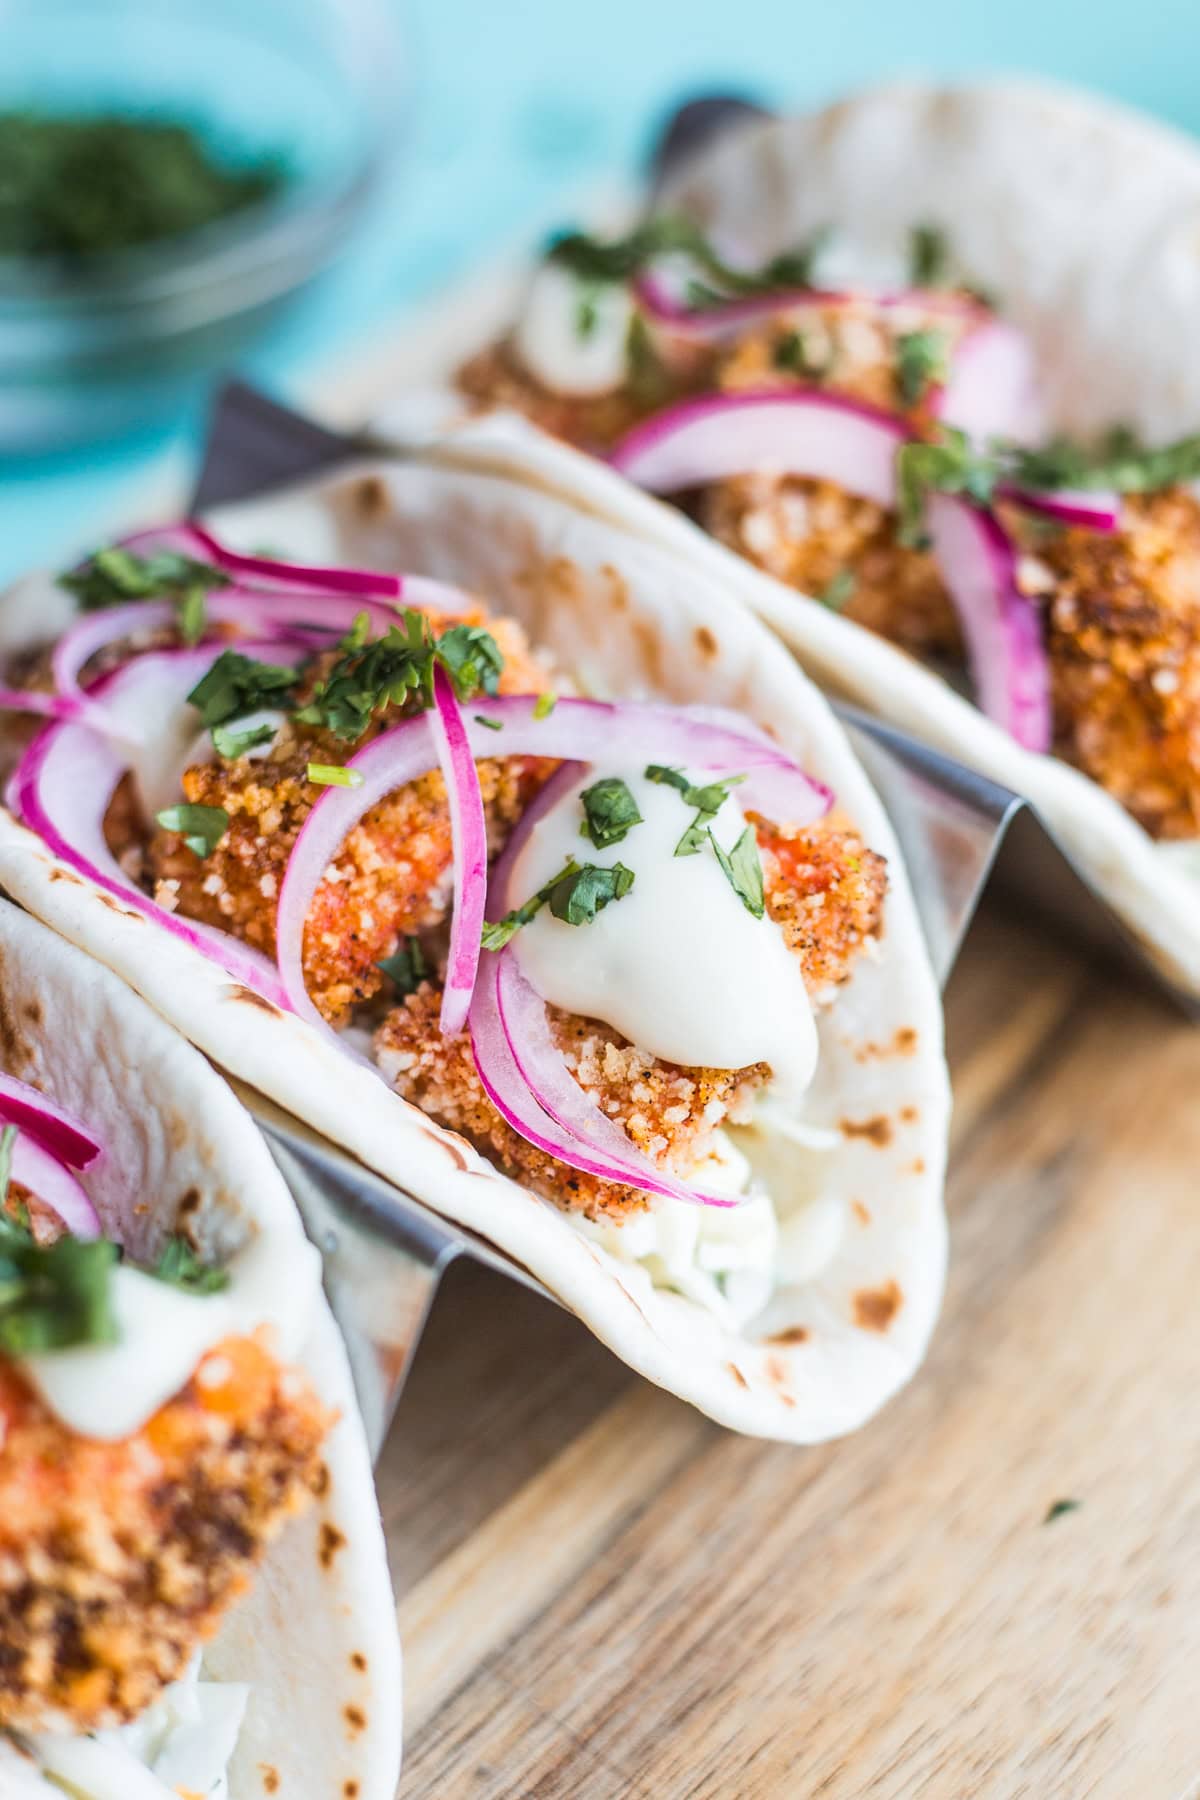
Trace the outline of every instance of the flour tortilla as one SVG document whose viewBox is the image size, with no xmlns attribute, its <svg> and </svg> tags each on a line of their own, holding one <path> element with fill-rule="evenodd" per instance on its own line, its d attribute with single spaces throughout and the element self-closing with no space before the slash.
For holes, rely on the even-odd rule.
<svg viewBox="0 0 1200 1800">
<path fill-rule="evenodd" d="M 0 1066 L 101 1127 L 109 1154 L 81 1177 L 107 1230 L 120 1238 L 138 1259 L 154 1259 L 175 1227 L 178 1204 L 193 1189 L 205 1196 L 204 1210 L 188 1212 L 188 1229 L 201 1251 L 227 1257 L 251 1234 L 265 1233 L 282 1245 L 303 1232 L 294 1206 L 260 1135 L 223 1080 L 187 1042 L 104 968 L 9 902 L 0 901 Z M 400 1670 L 394 1611 L 366 1441 L 358 1417 L 345 1353 L 328 1307 L 319 1298 L 301 1360 L 316 1391 L 342 1415 L 326 1445 L 329 1488 L 274 1544 L 249 1593 L 236 1603 L 204 1657 L 205 1678 L 250 1684 L 250 1699 L 230 1772 L 230 1800 L 309 1800 L 313 1794 L 357 1793 L 361 1800 L 393 1800 L 400 1758 Z M 45 1784 L 0 1732 L 0 1790 L 61 1795 L 61 1789 Z"/>
<path fill-rule="evenodd" d="M 416 462 L 366 468 L 320 486 L 228 512 L 215 522 L 235 543 L 270 544 L 297 556 L 407 569 L 461 584 L 524 622 L 532 638 L 596 695 L 729 705 L 770 729 L 834 790 L 845 813 L 890 863 L 886 929 L 876 954 L 864 954 L 821 1022 L 821 1061 L 804 1120 L 834 1131 L 838 1148 L 822 1160 L 778 1137 L 759 1144 L 779 1213 L 786 1218 L 817 1183 L 847 1209 L 842 1248 L 819 1281 L 779 1292 L 750 1332 L 726 1327 L 693 1301 L 650 1285 L 644 1273 L 589 1241 L 560 1210 L 495 1172 L 461 1140 L 439 1129 L 325 1037 L 252 997 L 174 937 L 59 871 L 39 840 L 0 816 L 0 885 L 127 979 L 213 1058 L 456 1222 L 478 1231 L 539 1278 L 635 1369 L 738 1430 L 800 1442 L 820 1440 L 857 1427 L 909 1378 L 922 1357 L 940 1303 L 946 1250 L 942 1192 L 949 1103 L 938 997 L 890 825 L 824 700 L 723 579 L 711 577 L 520 481 Z"/>
</svg>

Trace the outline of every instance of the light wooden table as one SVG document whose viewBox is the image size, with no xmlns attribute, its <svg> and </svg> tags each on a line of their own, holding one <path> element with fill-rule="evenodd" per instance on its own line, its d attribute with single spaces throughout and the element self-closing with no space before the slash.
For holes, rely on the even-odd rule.
<svg viewBox="0 0 1200 1800">
<path fill-rule="evenodd" d="M 1148 992 L 1108 981 L 1060 947 L 991 914 L 978 924 L 949 996 L 949 1036 L 957 1096 L 951 1188 L 952 1262 L 945 1312 L 929 1361 L 906 1393 L 854 1439 L 807 1452 L 738 1439 L 631 1375 L 569 1317 L 501 1279 L 464 1267 L 447 1279 L 380 1468 L 407 1663 L 405 1800 L 651 1800 L 771 1800 L 1016 1799 L 1178 1800 L 1200 1777 L 1200 1036 Z M 1082 1503 L 1044 1524 L 1057 1499 Z"/>
</svg>

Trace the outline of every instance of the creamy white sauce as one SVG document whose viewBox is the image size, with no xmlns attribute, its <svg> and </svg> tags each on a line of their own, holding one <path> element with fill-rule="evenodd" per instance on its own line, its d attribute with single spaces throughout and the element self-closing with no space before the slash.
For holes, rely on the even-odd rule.
<svg viewBox="0 0 1200 1800">
<path fill-rule="evenodd" d="M 226 1336 L 249 1336 L 262 1325 L 273 1329 L 272 1347 L 285 1360 L 295 1356 L 304 1341 L 320 1281 L 320 1259 L 314 1247 L 303 1241 L 285 1247 L 255 1238 L 229 1262 L 229 1286 L 213 1295 L 193 1295 L 123 1264 L 113 1269 L 111 1294 L 119 1341 L 44 1352 L 20 1359 L 22 1367 L 49 1409 L 79 1435 L 114 1442 L 139 1432 L 156 1411 L 187 1384 L 203 1357 Z"/>
<path fill-rule="evenodd" d="M 522 363 L 541 385 L 555 393 L 585 396 L 607 393 L 623 385 L 628 373 L 627 342 L 634 307 L 628 289 L 617 283 L 585 283 L 559 264 L 546 263 L 535 272 L 515 335 L 515 349 Z M 581 309 L 587 309 L 588 329 L 581 329 Z"/>
<path fill-rule="evenodd" d="M 228 1800 L 228 1766 L 236 1745 L 250 1691 L 244 1684 L 204 1682 L 200 1677 L 198 1658 L 186 1677 L 166 1689 L 160 1699 L 133 1723 L 120 1729 L 79 1736 L 51 1734 L 26 1740 L 29 1750 L 44 1773 L 57 1785 L 81 1800 L 174 1800 L 181 1791 L 211 1800 Z"/>
<path fill-rule="evenodd" d="M 735 892 L 707 842 L 697 854 L 675 857 L 674 848 L 695 814 L 675 788 L 645 780 L 644 762 L 635 768 L 605 765 L 582 776 L 533 828 L 514 865 L 505 905 L 516 908 L 550 880 L 569 858 L 609 867 L 620 861 L 636 875 L 632 889 L 586 924 L 571 926 L 545 908 L 511 940 L 521 971 L 544 1000 L 581 1016 L 605 1022 L 641 1049 L 663 1060 L 687 1066 L 737 1069 L 763 1060 L 771 1066 L 774 1090 L 793 1103 L 804 1094 L 816 1069 L 818 1036 L 798 960 L 788 951 L 779 927 L 767 916 L 756 920 Z M 643 817 L 620 843 L 599 851 L 579 831 L 584 816 L 579 796 L 595 779 L 613 774 L 625 780 Z M 735 787 L 712 822 L 714 837 L 728 851 L 745 826 Z M 701 785 L 713 778 L 691 773 L 689 779 Z"/>
</svg>

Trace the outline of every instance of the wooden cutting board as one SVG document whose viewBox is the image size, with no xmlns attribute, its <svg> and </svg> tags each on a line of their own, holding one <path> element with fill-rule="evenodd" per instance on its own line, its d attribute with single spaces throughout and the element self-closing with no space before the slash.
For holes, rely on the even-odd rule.
<svg viewBox="0 0 1200 1800">
<path fill-rule="evenodd" d="M 928 1363 L 906 1393 L 854 1439 L 804 1451 L 738 1439 L 629 1373 L 566 1314 L 499 1278 L 464 1265 L 446 1281 L 380 1469 L 406 1655 L 406 1800 L 684 1800 L 851 1800 L 1080 1799 L 1177 1800 L 1200 1776 L 1200 1034 L 1147 991 L 1114 983 L 1062 948 L 993 913 L 979 920 L 949 995 L 949 1039 L 957 1099 L 950 1191 L 952 1265 L 944 1317 Z"/>
</svg>

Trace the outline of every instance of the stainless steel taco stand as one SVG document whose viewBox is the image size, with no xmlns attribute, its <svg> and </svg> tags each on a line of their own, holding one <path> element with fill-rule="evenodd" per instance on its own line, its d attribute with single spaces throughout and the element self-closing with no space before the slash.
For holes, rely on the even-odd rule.
<svg viewBox="0 0 1200 1800">
<path fill-rule="evenodd" d="M 1101 903 L 1026 800 L 863 713 L 842 706 L 840 712 L 860 757 L 885 805 L 902 847 L 934 967 L 944 987 L 985 890 L 996 889 L 1023 912 L 1150 980 L 1194 1017 L 1200 1005 L 1171 986 L 1119 920 Z M 524 1270 L 478 1237 L 443 1220 L 407 1193 L 376 1176 L 252 1090 L 237 1083 L 240 1096 L 256 1118 L 324 1260 L 327 1292 L 346 1340 L 370 1439 L 377 1453 L 383 1442 L 441 1277 L 453 1260 L 466 1255 L 539 1292 L 548 1292 Z M 232 383 L 218 396 L 194 501 L 196 512 L 259 494 L 382 449 L 367 436 L 343 437 L 289 411 L 244 384 Z"/>
</svg>

